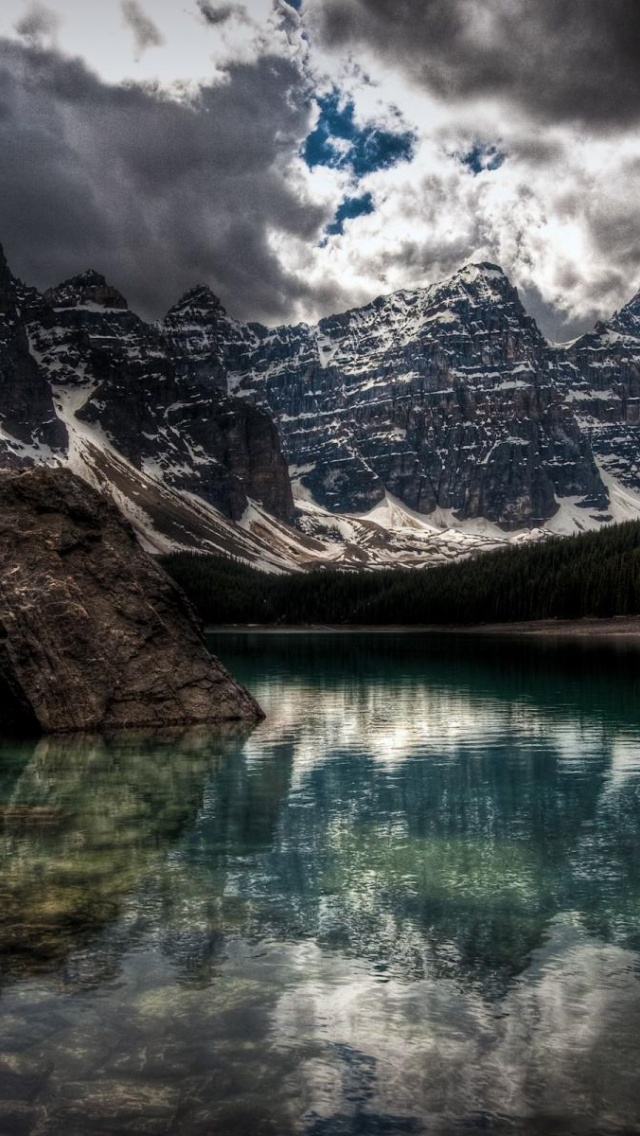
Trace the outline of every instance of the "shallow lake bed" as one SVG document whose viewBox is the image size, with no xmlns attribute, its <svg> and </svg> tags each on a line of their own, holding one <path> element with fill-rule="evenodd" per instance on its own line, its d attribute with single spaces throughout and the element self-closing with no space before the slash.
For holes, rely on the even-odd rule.
<svg viewBox="0 0 640 1136">
<path fill-rule="evenodd" d="M 258 699 L 268 716 L 255 730 L 2 743 L 0 758 L 0 1132 L 39 1134 L 202 1133 L 326 1136 L 465 1131 L 590 1133 L 640 1131 L 640 655 L 634 643 L 603 644 L 384 633 L 295 635 L 240 632 L 210 635 L 210 646 Z"/>
</svg>

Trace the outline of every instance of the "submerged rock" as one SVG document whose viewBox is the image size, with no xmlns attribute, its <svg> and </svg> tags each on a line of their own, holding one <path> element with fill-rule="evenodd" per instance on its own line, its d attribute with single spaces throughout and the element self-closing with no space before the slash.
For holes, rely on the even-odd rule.
<svg viewBox="0 0 640 1136">
<path fill-rule="evenodd" d="M 193 614 L 177 587 L 138 545 L 132 530 L 113 506 L 67 470 L 39 469 L 0 473 L 0 700 L 3 728 L 39 729 L 46 732 L 183 725 L 230 720 L 258 721 L 263 714 L 252 696 L 208 653 Z"/>
<path fill-rule="evenodd" d="M 172 958 L 181 966 L 185 963 L 174 941 L 178 915 L 168 915 L 163 902 L 172 905 L 167 888 L 177 886 L 187 913 L 190 909 L 188 871 L 175 886 L 176 865 L 167 870 L 170 854 L 198 818 L 207 785 L 239 753 L 252 727 L 250 722 L 232 721 L 218 724 L 150 730 L 131 729 L 96 733 L 56 734 L 36 739 L 0 741 L 0 769 L 4 770 L 0 799 L 11 803 L 0 807 L 0 986 L 38 974 L 57 974 L 76 988 L 88 989 L 113 978 L 131 941 L 136 940 L 142 925 L 148 927 L 150 894 L 162 896 L 163 952 L 173 946 Z M 64 1069 L 64 1079 L 80 1079 L 92 1063 L 80 1053 L 78 1035 L 59 1033 L 68 1026 L 49 1012 L 38 1028 L 6 1012 L 0 1015 L 0 1051 L 33 1050 L 55 1029 L 56 1070 Z M 96 1056 L 93 1066 L 113 1056 L 115 1043 Z M 135 895 L 147 897 L 140 908 L 129 900 Z M 103 1023 L 95 1042 L 98 1050 L 107 1027 Z M 277 777 L 270 793 L 281 801 Z"/>
</svg>

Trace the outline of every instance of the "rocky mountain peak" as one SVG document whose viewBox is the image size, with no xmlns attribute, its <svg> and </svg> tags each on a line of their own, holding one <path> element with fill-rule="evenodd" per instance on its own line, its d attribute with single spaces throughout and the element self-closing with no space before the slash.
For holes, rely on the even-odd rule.
<svg viewBox="0 0 640 1136">
<path fill-rule="evenodd" d="M 607 491 L 594 460 L 634 489 L 640 488 L 640 295 L 594 332 L 569 346 L 550 348 L 502 268 L 489 261 L 469 262 L 448 278 L 427 287 L 398 291 L 311 325 L 265 327 L 233 320 L 206 283 L 186 291 L 159 326 L 147 325 L 128 310 L 122 296 L 97 272 L 86 272 L 41 295 L 12 276 L 0 258 L 0 376 L 3 386 L 3 427 L 15 441 L 4 446 L 15 463 L 53 457 L 64 442 L 64 422 L 84 440 L 95 431 L 96 447 L 106 435 L 130 465 L 175 492 L 194 494 L 233 519 L 245 516 L 248 500 L 256 500 L 280 518 L 290 520 L 294 511 L 281 441 L 296 491 L 332 513 L 369 511 L 389 493 L 415 511 L 431 515 L 437 509 L 460 521 L 482 517 L 508 529 L 545 524 L 565 498 L 591 525 L 606 520 Z M 82 407 L 71 412 L 81 385 L 88 393 Z"/>
<path fill-rule="evenodd" d="M 87 270 L 50 289 L 45 292 L 45 300 L 54 307 L 63 308 L 102 308 L 127 310 L 128 306 L 127 301 L 118 290 L 109 284 L 103 275 L 93 270 Z"/>
<path fill-rule="evenodd" d="M 0 244 L 0 312 L 6 311 L 8 306 L 13 306 L 14 300 L 14 295 L 13 278 L 7 263 L 2 246 Z"/>
<path fill-rule="evenodd" d="M 478 262 L 469 262 L 465 264 L 452 275 L 451 280 L 455 280 L 458 278 L 465 278 L 471 281 L 481 279 L 506 282 L 504 283 L 509 283 L 508 278 L 500 266 L 488 261 L 482 261 Z"/>
<path fill-rule="evenodd" d="M 165 318 L 165 324 L 170 327 L 175 323 L 183 323 L 190 318 L 200 323 L 210 320 L 215 320 L 226 317 L 227 313 L 219 298 L 208 285 L 204 284 L 194 287 L 186 292 L 169 311 Z"/>
<path fill-rule="evenodd" d="M 0 244 L 0 315 L 5 321 L 14 322 L 41 305 L 41 297 L 37 290 L 26 285 L 13 274 L 7 262 L 2 246 Z"/>
<path fill-rule="evenodd" d="M 399 291 L 342 314 L 322 319 L 316 327 L 281 327 L 241 338 L 229 324 L 227 334 L 217 328 L 215 347 L 226 371 L 229 387 L 269 410 L 279 425 L 292 474 L 303 492 L 332 512 L 367 511 L 389 492 L 417 511 L 450 510 L 461 520 L 481 515 L 508 528 L 540 523 L 557 509 L 556 497 L 574 496 L 599 505 L 605 502 L 604 488 L 571 411 L 561 406 L 549 381 L 546 343 L 503 270 L 491 262 L 468 263 L 447 279 L 425 288 Z M 207 359 L 205 336 L 197 342 L 203 367 Z"/>
<path fill-rule="evenodd" d="M 208 285 L 202 284 L 188 290 L 168 312 L 163 323 L 163 333 L 178 374 L 182 378 L 196 384 L 213 385 L 226 393 L 227 387 L 226 371 L 223 360 L 226 342 L 232 324 L 220 300 Z"/>
<path fill-rule="evenodd" d="M 39 457 L 46 461 L 59 454 L 66 442 L 66 429 L 56 415 L 50 386 L 32 356 L 26 328 L 28 323 L 42 309 L 42 298 L 36 289 L 30 288 L 12 274 L 0 246 L 0 381 L 2 432 L 0 443 L 0 464 L 6 467 L 20 465 Z"/>
<path fill-rule="evenodd" d="M 632 299 L 618 312 L 614 316 L 610 322 L 608 327 L 619 333 L 633 336 L 640 339 L 640 291 L 638 291 Z"/>
<path fill-rule="evenodd" d="M 454 295 L 470 296 L 479 303 L 497 303 L 508 301 L 514 304 L 525 314 L 519 299 L 518 293 L 508 277 L 500 267 L 490 262 L 470 262 L 462 267 L 450 277 L 433 286 L 430 291 L 439 294 L 446 291 Z"/>
<path fill-rule="evenodd" d="M 488 273 L 494 276 L 498 275 L 507 279 L 506 275 L 502 267 L 492 262 L 484 261 L 482 262 L 474 262 L 474 265 L 479 271 Z"/>
</svg>

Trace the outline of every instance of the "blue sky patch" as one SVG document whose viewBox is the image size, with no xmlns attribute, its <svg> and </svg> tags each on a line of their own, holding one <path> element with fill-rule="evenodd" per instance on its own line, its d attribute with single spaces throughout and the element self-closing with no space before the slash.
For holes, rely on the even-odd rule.
<svg viewBox="0 0 640 1136">
<path fill-rule="evenodd" d="M 375 171 L 388 168 L 402 161 L 410 160 L 413 155 L 415 138 L 411 131 L 395 132 L 380 129 L 374 125 L 358 126 L 354 120 L 354 105 L 352 101 L 341 102 L 340 91 L 334 90 L 329 94 L 318 99 L 320 115 L 316 128 L 307 138 L 303 152 L 304 159 L 310 168 L 321 165 L 350 170 L 359 178 Z"/>
<path fill-rule="evenodd" d="M 371 193 L 367 193 L 359 197 L 347 197 L 341 204 L 336 212 L 334 219 L 327 227 L 325 231 L 326 235 L 341 235 L 344 231 L 344 221 L 374 212 L 374 206 Z"/>
<path fill-rule="evenodd" d="M 476 175 L 487 170 L 492 171 L 501 167 L 505 160 L 506 155 L 500 152 L 495 146 L 491 145 L 487 146 L 477 142 L 470 151 L 462 155 L 460 160 Z"/>
<path fill-rule="evenodd" d="M 302 4 L 302 0 L 285 0 L 289 5 L 298 11 L 300 10 Z"/>
</svg>

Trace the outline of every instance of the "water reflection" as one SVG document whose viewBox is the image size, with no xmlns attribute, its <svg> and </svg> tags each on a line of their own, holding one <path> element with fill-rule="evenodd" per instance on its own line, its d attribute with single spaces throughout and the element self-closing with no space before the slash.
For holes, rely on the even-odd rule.
<svg viewBox="0 0 640 1136">
<path fill-rule="evenodd" d="M 108 736 L 77 735 L 28 743 L 6 743 L 0 747 L 0 766 L 3 770 L 0 803 L 0 981 L 26 973 L 60 967 L 77 943 L 120 915 L 125 897 L 145 878 L 155 874 L 167 850 L 195 818 L 202 801 L 203 783 L 233 751 L 240 748 L 249 731 L 234 724 L 214 734 L 205 728 L 186 731 L 137 732 Z"/>
<path fill-rule="evenodd" d="M 218 637 L 216 649 L 267 709 L 268 717 L 250 736 L 191 733 L 185 736 L 46 742 L 31 750 L 5 746 L 0 772 L 0 959 L 3 978 L 0 1024 L 0 1133 L 78 1133 L 348 1134 L 467 1131 L 640 1132 L 640 969 L 640 713 L 637 652 L 402 637 Z"/>
</svg>

